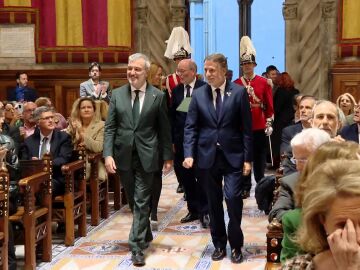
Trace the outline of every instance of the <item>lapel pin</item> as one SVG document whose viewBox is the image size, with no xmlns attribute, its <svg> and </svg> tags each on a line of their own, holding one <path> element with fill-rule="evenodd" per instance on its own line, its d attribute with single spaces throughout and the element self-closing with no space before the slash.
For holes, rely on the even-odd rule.
<svg viewBox="0 0 360 270">
<path fill-rule="evenodd" d="M 227 96 L 230 97 L 231 96 L 231 92 L 226 92 Z"/>
<path fill-rule="evenodd" d="M 154 93 L 153 95 L 154 99 L 156 96 Z"/>
</svg>

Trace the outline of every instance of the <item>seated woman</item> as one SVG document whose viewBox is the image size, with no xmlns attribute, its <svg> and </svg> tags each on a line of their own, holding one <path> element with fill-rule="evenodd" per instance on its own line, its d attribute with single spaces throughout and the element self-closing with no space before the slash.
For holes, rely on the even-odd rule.
<svg viewBox="0 0 360 270">
<path fill-rule="evenodd" d="M 104 134 L 104 123 L 96 114 L 96 105 L 94 100 L 90 97 L 83 97 L 76 100 L 73 105 L 71 115 L 69 119 L 69 125 L 66 131 L 71 135 L 73 144 L 76 150 L 80 146 L 84 146 L 88 152 L 97 153 L 102 152 L 103 148 Z M 105 181 L 107 178 L 107 174 L 104 165 L 102 161 L 100 161 L 98 166 L 98 176 L 100 181 Z M 90 165 L 87 161 L 86 166 L 86 178 L 89 179 L 90 175 Z"/>
<path fill-rule="evenodd" d="M 308 179 L 313 179 L 311 188 L 308 188 L 304 194 L 302 205 L 302 223 L 296 235 L 296 241 L 300 247 L 306 254 L 295 257 L 288 261 L 283 265 L 282 269 L 323 269 L 330 270 L 334 269 L 353 270 L 359 269 L 360 263 L 360 217 L 359 213 L 360 205 L 360 160 L 330 160 L 318 168 L 310 175 Z"/>
<path fill-rule="evenodd" d="M 293 257 L 300 252 L 299 248 L 292 240 L 301 222 L 301 210 L 303 198 L 307 189 L 311 189 L 313 182 L 318 179 L 309 178 L 309 175 L 317 168 L 332 159 L 354 160 L 358 160 L 359 154 L 359 145 L 356 143 L 347 141 L 349 142 L 328 142 L 323 144 L 311 155 L 304 168 L 296 185 L 294 194 L 295 200 L 296 208 L 285 213 L 282 218 L 282 222 L 284 234 L 282 242 L 282 249 L 280 258 L 281 262 L 285 262 L 288 259 Z"/>
<path fill-rule="evenodd" d="M 336 103 L 336 104 L 341 110 L 344 114 L 346 118 L 345 121 L 347 125 L 353 124 L 353 120 L 352 120 L 354 112 L 354 108 L 357 103 L 356 102 L 354 97 L 349 93 L 344 93 L 337 98 Z"/>
</svg>

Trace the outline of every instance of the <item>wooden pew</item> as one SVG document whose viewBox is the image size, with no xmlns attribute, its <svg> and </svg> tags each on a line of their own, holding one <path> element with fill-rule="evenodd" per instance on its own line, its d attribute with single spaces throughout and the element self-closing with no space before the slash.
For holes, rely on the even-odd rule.
<svg viewBox="0 0 360 270">
<path fill-rule="evenodd" d="M 36 249 L 41 249 L 42 261 L 49 262 L 52 260 L 52 248 L 51 244 L 52 240 L 51 223 L 52 208 L 51 197 L 51 178 L 50 173 L 43 164 L 43 170 L 36 172 L 31 168 L 22 170 L 22 178 L 18 183 L 22 200 L 22 206 L 18 207 L 17 212 L 9 217 L 10 222 L 17 222 L 23 224 L 24 236 L 25 258 L 25 270 L 36 269 Z M 43 163 L 47 161 L 40 161 Z"/>
<path fill-rule="evenodd" d="M 53 197 L 53 220 L 61 223 L 65 223 L 65 245 L 70 246 L 74 245 L 75 237 L 75 224 L 78 224 L 78 233 L 80 237 L 85 237 L 87 233 L 86 228 L 86 190 L 85 167 L 85 161 L 80 159 L 77 160 L 62 166 L 62 171 L 65 176 L 65 191 L 64 195 Z"/>
<path fill-rule="evenodd" d="M 78 224 L 78 232 L 79 236 L 86 236 L 86 191 L 85 168 L 85 161 L 78 159 L 77 153 L 74 153 L 74 157 L 75 161 L 66 164 L 62 166 L 62 171 L 65 177 L 65 191 L 64 195 L 58 196 L 52 199 L 52 221 L 63 223 L 65 224 L 65 245 L 70 246 L 74 245 L 75 235 L 75 224 Z M 52 169 L 52 163 L 50 155 L 46 154 L 43 158 L 43 160 L 32 160 L 20 161 L 21 170 L 36 171 L 40 171 L 45 170 L 51 173 Z"/>
<path fill-rule="evenodd" d="M 281 251 L 282 247 L 281 243 L 283 238 L 283 233 L 282 224 L 275 217 L 267 227 L 268 230 L 266 235 L 267 239 L 267 259 L 266 270 L 278 269 L 281 267 L 280 258 Z M 279 196 L 280 189 L 281 183 L 281 179 L 283 176 L 283 171 L 281 166 L 276 172 L 274 195 L 273 202 L 273 206 Z"/>
<path fill-rule="evenodd" d="M 98 177 L 98 164 L 102 159 L 102 152 L 98 153 L 88 153 L 88 161 L 91 165 L 91 172 L 88 184 L 88 188 L 89 192 L 88 201 L 91 208 L 91 226 L 96 226 L 100 223 L 100 218 L 106 219 L 109 215 L 109 208 L 108 210 L 109 199 L 108 180 L 100 181 Z M 79 156 L 83 155 L 84 157 L 85 150 L 79 150 Z"/>
<path fill-rule="evenodd" d="M 7 270 L 8 268 L 8 217 L 9 191 L 9 175 L 7 169 L 4 167 L 0 166 L 0 265 L 2 269 Z"/>
</svg>

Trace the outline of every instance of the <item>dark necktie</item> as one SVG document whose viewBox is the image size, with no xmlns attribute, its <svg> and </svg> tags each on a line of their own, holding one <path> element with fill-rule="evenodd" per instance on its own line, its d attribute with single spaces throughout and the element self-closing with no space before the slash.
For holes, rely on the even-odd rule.
<svg viewBox="0 0 360 270">
<path fill-rule="evenodd" d="M 44 137 L 42 141 L 42 143 L 40 153 L 40 159 L 42 159 L 44 155 L 47 151 L 47 142 L 48 138 L 46 137 Z"/>
<path fill-rule="evenodd" d="M 186 90 L 186 97 L 191 97 L 191 93 L 190 92 L 191 86 L 189 85 L 187 85 L 185 86 Z"/>
<path fill-rule="evenodd" d="M 220 89 L 218 88 L 216 89 L 215 90 L 217 95 L 216 96 L 216 112 L 218 119 L 219 117 L 221 112 L 222 106 L 222 102 Z"/>
<path fill-rule="evenodd" d="M 133 105 L 132 111 L 134 124 L 136 125 L 138 121 L 140 114 L 140 107 L 139 94 L 140 90 L 135 90 L 135 95 L 136 95 L 134 100 Z"/>
</svg>

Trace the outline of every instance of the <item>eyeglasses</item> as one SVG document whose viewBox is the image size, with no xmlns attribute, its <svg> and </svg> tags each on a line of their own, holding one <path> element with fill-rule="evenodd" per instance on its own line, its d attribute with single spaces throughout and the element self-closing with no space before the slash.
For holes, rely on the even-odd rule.
<svg viewBox="0 0 360 270">
<path fill-rule="evenodd" d="M 54 116 L 50 116 L 46 117 L 40 118 L 38 119 L 43 120 L 49 121 L 50 120 L 54 120 Z"/>
<path fill-rule="evenodd" d="M 294 164 L 299 163 L 306 163 L 307 161 L 307 159 L 297 159 L 293 157 L 289 160 Z"/>
</svg>

